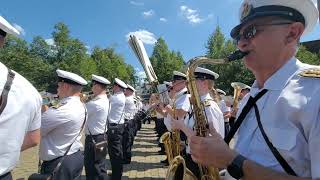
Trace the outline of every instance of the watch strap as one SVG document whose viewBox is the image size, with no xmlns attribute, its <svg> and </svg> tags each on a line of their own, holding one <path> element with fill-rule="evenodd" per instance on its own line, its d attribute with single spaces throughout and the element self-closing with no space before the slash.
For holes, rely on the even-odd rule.
<svg viewBox="0 0 320 180">
<path fill-rule="evenodd" d="M 240 154 L 238 154 L 234 159 L 231 164 L 227 167 L 227 169 L 229 173 L 233 178 L 238 179 L 242 178 L 244 176 L 243 169 L 242 169 L 244 161 L 248 158 L 246 158 Z"/>
</svg>

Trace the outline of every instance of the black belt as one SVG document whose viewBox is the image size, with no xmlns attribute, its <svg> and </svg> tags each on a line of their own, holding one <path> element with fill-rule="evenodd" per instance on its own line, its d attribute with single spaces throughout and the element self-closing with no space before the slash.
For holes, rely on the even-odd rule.
<svg viewBox="0 0 320 180">
<path fill-rule="evenodd" d="M 54 161 L 58 159 L 63 157 L 64 156 L 60 156 L 51 160 L 46 161 L 44 160 L 43 162 L 49 163 Z M 79 152 L 80 152 L 80 148 L 78 151 L 72 154 L 68 154 L 71 155 L 75 154 Z M 66 156 L 68 156 L 67 154 Z"/>
<path fill-rule="evenodd" d="M 93 137 L 93 138 L 101 135 L 105 135 L 102 133 L 100 134 L 93 135 L 87 134 L 86 133 L 86 137 Z"/>
<path fill-rule="evenodd" d="M 112 126 L 123 126 L 123 124 L 110 123 L 109 125 Z"/>
</svg>

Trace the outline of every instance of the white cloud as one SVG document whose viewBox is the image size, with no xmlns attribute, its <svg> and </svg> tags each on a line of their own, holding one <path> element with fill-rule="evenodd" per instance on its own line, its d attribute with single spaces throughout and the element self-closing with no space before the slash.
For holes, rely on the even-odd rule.
<svg viewBox="0 0 320 180">
<path fill-rule="evenodd" d="M 160 19 L 161 22 L 167 22 L 167 19 L 162 17 Z"/>
<path fill-rule="evenodd" d="M 20 33 L 21 34 L 24 36 L 26 33 L 24 29 L 19 25 L 15 23 L 13 23 L 14 28 L 18 30 Z"/>
<path fill-rule="evenodd" d="M 139 78 L 143 79 L 147 77 L 146 76 L 145 71 L 142 70 L 142 72 L 139 68 L 135 68 L 136 74 Z"/>
<path fill-rule="evenodd" d="M 91 53 L 91 47 L 87 45 L 85 45 L 86 50 L 87 48 L 86 54 L 91 55 L 92 51 Z"/>
<path fill-rule="evenodd" d="M 51 39 L 45 39 L 45 41 L 48 45 L 55 46 L 55 43 L 53 38 L 49 38 Z"/>
<path fill-rule="evenodd" d="M 198 24 L 206 20 L 204 19 L 206 18 L 201 18 L 197 10 L 195 10 L 183 5 L 184 6 L 180 6 L 180 12 L 184 18 L 186 18 L 190 24 Z"/>
<path fill-rule="evenodd" d="M 145 4 L 143 2 L 131 1 L 130 0 L 130 4 L 137 6 L 143 6 Z"/>
<path fill-rule="evenodd" d="M 135 72 L 137 72 L 135 74 L 138 78 L 138 82 L 140 86 L 144 83 L 145 79 L 147 78 L 145 73 L 142 69 L 142 72 L 139 68 L 135 68 Z"/>
<path fill-rule="evenodd" d="M 129 32 L 126 36 L 127 40 L 128 40 L 130 35 L 134 35 L 138 37 L 143 43 L 148 44 L 152 44 L 152 45 L 156 43 L 157 40 L 156 39 L 155 35 L 151 32 L 141 29 L 143 30 L 139 30 L 134 32 Z"/>
<path fill-rule="evenodd" d="M 147 78 L 147 77 L 144 71 L 139 71 L 138 73 L 137 71 L 137 76 L 141 79 L 143 79 Z"/>
<path fill-rule="evenodd" d="M 151 17 L 155 14 L 154 10 L 151 9 L 151 10 L 143 12 L 142 13 L 143 17 L 147 18 Z"/>
</svg>

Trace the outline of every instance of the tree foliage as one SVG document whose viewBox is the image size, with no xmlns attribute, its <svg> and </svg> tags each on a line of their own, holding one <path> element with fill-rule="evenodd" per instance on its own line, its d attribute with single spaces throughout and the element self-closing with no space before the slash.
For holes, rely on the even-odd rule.
<svg viewBox="0 0 320 180">
<path fill-rule="evenodd" d="M 242 82 L 246 84 L 250 85 L 254 82 L 254 77 L 252 73 L 245 67 L 242 61 L 237 61 L 228 64 L 218 65 L 202 65 L 205 67 L 210 69 L 219 74 L 219 78 L 216 81 L 216 88 L 222 89 L 229 94 L 233 94 L 233 89 L 231 86 L 231 82 Z M 234 44 L 232 40 L 226 40 L 219 26 L 218 26 L 214 32 L 214 33 L 209 36 L 206 46 L 207 51 L 206 56 L 213 59 L 220 59 L 225 57 L 231 53 L 236 50 L 236 46 Z"/>
<path fill-rule="evenodd" d="M 8 37 L 6 42 L 4 48 L 0 49 L 0 59 L 6 66 L 18 72 L 26 78 L 40 91 L 46 90 L 50 92 L 55 92 L 57 76 L 55 70 L 60 69 L 76 73 L 88 80 L 91 80 L 91 74 L 95 74 L 103 76 L 107 78 L 111 81 L 116 77 L 120 78 L 126 82 L 131 84 L 135 82 L 134 76 L 135 72 L 133 66 L 126 64 L 122 55 L 116 53 L 114 48 L 105 48 L 95 47 L 90 55 L 85 45 L 85 44 L 78 39 L 71 37 L 68 27 L 64 23 L 59 23 L 54 26 L 54 30 L 52 36 L 54 44 L 48 44 L 45 39 L 40 36 L 34 37 L 32 42 L 30 43 L 18 38 L 11 36 Z"/>
<path fill-rule="evenodd" d="M 181 71 L 183 67 L 184 63 L 184 61 L 181 53 L 180 52 L 170 51 L 168 47 L 168 46 L 163 38 L 159 38 L 156 43 L 151 58 L 150 56 L 150 60 L 156 75 L 157 75 L 159 83 L 160 82 L 167 81 L 172 79 L 172 74 L 174 70 Z"/>
<path fill-rule="evenodd" d="M 225 90 L 229 94 L 233 94 L 233 89 L 231 86 L 231 82 L 242 82 L 246 84 L 251 85 L 255 79 L 252 73 L 247 69 L 242 61 L 238 61 L 227 64 L 221 65 L 202 65 L 212 70 L 220 75 L 216 82 L 216 87 Z M 206 44 L 206 56 L 215 59 L 217 59 L 225 57 L 232 52 L 236 50 L 236 46 L 234 44 L 231 40 L 226 40 L 219 26 L 218 26 L 212 35 L 210 35 Z M 316 65 L 320 65 L 320 55 L 309 51 L 303 46 L 300 46 L 297 54 L 297 58 L 305 63 Z"/>
</svg>

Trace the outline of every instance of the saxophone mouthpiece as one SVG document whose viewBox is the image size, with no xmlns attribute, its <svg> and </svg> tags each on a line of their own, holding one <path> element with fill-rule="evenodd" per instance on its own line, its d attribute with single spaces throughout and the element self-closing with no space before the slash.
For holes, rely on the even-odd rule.
<svg viewBox="0 0 320 180">
<path fill-rule="evenodd" d="M 240 50 L 238 50 L 234 52 L 227 57 L 227 59 L 229 62 L 242 59 L 244 57 L 250 53 L 248 52 L 244 52 Z"/>
</svg>

